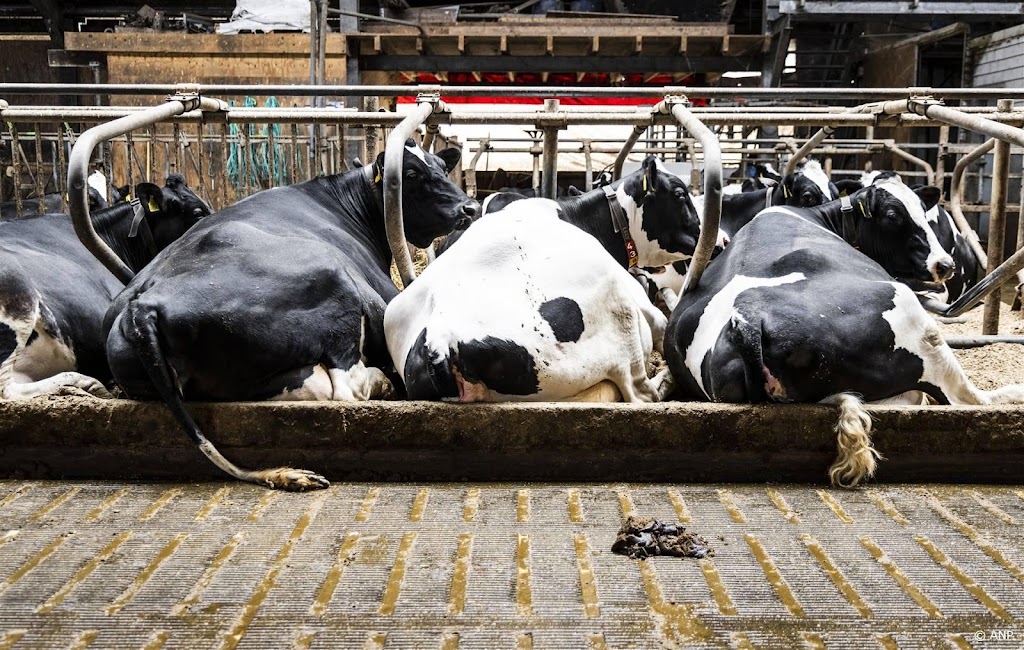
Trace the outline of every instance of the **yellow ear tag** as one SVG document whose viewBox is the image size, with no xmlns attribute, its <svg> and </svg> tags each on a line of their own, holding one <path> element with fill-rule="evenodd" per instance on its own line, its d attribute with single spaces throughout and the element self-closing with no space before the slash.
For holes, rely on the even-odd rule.
<svg viewBox="0 0 1024 650">
<path fill-rule="evenodd" d="M 645 193 L 646 192 L 648 187 L 648 183 L 646 174 L 644 174 L 643 177 L 642 185 L 642 189 Z"/>
<path fill-rule="evenodd" d="M 784 193 L 784 198 L 789 198 L 790 194 L 789 193 L 788 188 L 784 183 L 783 187 Z"/>
<path fill-rule="evenodd" d="M 858 201 L 858 206 L 864 217 L 865 218 L 869 218 L 862 203 Z"/>
<path fill-rule="evenodd" d="M 160 208 L 153 197 L 150 197 L 148 204 L 148 211 L 153 213 L 160 212 Z"/>
<path fill-rule="evenodd" d="M 378 167 L 374 181 L 374 183 L 378 183 L 380 182 L 382 177 L 381 171 Z"/>
</svg>

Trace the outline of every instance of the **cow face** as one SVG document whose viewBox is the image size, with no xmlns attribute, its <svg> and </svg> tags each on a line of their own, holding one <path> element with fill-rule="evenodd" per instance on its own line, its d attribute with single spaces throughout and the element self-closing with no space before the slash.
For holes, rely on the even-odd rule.
<svg viewBox="0 0 1024 650">
<path fill-rule="evenodd" d="M 164 188 L 151 183 L 141 183 L 136 186 L 136 196 L 146 209 L 148 221 L 156 247 L 161 250 L 177 239 L 201 219 L 211 213 L 209 206 L 187 186 L 184 178 L 176 173 L 168 176 Z"/>
<path fill-rule="evenodd" d="M 618 191 L 619 198 L 628 215 L 631 234 L 637 246 L 638 262 L 641 266 L 660 266 L 693 256 L 700 233 L 700 218 L 692 202 L 688 188 L 682 179 L 665 169 L 659 160 L 650 155 L 644 162 L 640 170 L 626 177 Z"/>
<path fill-rule="evenodd" d="M 819 162 L 815 160 L 808 160 L 800 165 L 794 173 L 787 176 L 783 180 L 783 192 L 787 205 L 806 208 L 818 206 L 835 199 L 839 197 L 838 189 L 831 182 L 821 167 Z"/>
<path fill-rule="evenodd" d="M 923 187 L 913 190 L 904 184 L 897 174 L 876 178 L 871 186 L 854 197 L 855 217 L 861 217 L 858 229 L 858 236 L 862 251 L 877 262 L 896 279 L 929 282 L 943 282 L 950 278 L 954 269 L 953 259 L 942 247 L 925 214 L 938 203 L 940 193 L 936 187 Z"/>
<path fill-rule="evenodd" d="M 464 193 L 448 176 L 460 159 L 460 149 L 448 148 L 434 154 L 424 151 L 410 138 L 406 143 L 403 160 L 402 201 L 405 235 L 408 241 L 419 248 L 426 248 L 436 238 L 447 234 L 457 229 L 468 227 L 479 210 L 479 204 Z M 384 153 L 377 156 L 376 165 L 377 170 L 384 170 Z"/>
</svg>

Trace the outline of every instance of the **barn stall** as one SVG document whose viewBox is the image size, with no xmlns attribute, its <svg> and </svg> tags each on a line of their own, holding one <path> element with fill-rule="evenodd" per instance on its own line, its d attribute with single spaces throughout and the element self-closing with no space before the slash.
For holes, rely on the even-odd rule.
<svg viewBox="0 0 1024 650">
<path fill-rule="evenodd" d="M 611 647 L 665 643 L 688 647 L 829 647 L 877 641 L 887 647 L 923 647 L 941 643 L 990 647 L 1014 643 L 1021 575 L 1019 476 L 1024 445 L 1019 407 L 872 407 L 875 444 L 884 457 L 875 487 L 854 491 L 818 490 L 835 452 L 833 407 L 802 405 L 743 406 L 672 402 L 654 405 L 453 405 L 428 403 L 190 404 L 202 428 L 230 457 L 254 466 L 287 462 L 315 468 L 339 483 L 320 495 L 277 494 L 241 484 L 192 483 L 223 478 L 189 443 L 162 404 L 56 397 L 0 404 L 0 522 L 0 597 L 9 612 L 0 618 L 0 647 L 315 647 Z M 722 164 L 818 157 L 895 155 L 910 166 L 908 177 L 950 185 L 947 203 L 958 202 L 969 226 L 1003 231 L 1011 182 L 1009 142 L 1019 147 L 1024 116 L 1009 103 L 1020 91 L 963 89 L 610 89 L 606 94 L 647 95 L 651 103 L 612 110 L 566 109 L 551 101 L 544 108 L 495 114 L 444 101 L 464 93 L 502 94 L 506 89 L 444 87 L 136 86 L 0 87 L 0 94 L 80 92 L 174 97 L 152 109 L 1 106 L 12 167 L 24 167 L 33 182 L 68 193 L 71 213 L 86 214 L 82 193 L 92 146 L 128 184 L 177 170 L 218 208 L 265 187 L 343 170 L 351 127 L 364 129 L 363 161 L 395 134 L 452 142 L 451 126 L 500 121 L 528 127 L 538 135 L 518 149 L 537 162 L 530 183 L 553 196 L 564 155 L 582 156 L 586 183 L 601 167 L 651 152 L 691 166 L 691 183 L 713 197 L 723 184 Z M 690 563 L 635 562 L 607 554 L 620 520 L 633 514 L 684 522 L 710 539 L 717 556 Z M 319 108 L 227 107 L 214 97 L 288 95 L 410 97 L 408 108 L 395 113 Z M 1024 381 L 1019 348 L 1006 343 L 958 352 L 978 384 Z M 968 312 L 969 322 L 944 326 L 952 336 L 1019 335 L 1018 315 L 992 291 L 988 309 Z M 939 129 L 942 165 L 931 166 L 914 143 L 874 137 L 874 128 Z M 627 136 L 598 146 L 560 137 L 563 129 L 616 124 Z M 1022 260 L 988 237 L 997 283 L 1013 285 Z M 744 124 L 801 128 L 800 134 L 772 141 L 727 132 Z M 476 172 L 468 163 L 493 142 L 469 139 L 463 162 L 467 186 Z M 951 124 L 995 139 L 978 143 L 948 142 Z M 727 106 L 738 96 L 789 102 L 781 107 Z M 521 92 L 562 97 L 601 91 L 528 87 Z M 991 149 L 998 156 L 987 179 L 975 165 Z M 829 129 L 863 129 L 862 137 L 830 138 Z M 982 104 L 946 111 L 940 100 Z"/>
</svg>

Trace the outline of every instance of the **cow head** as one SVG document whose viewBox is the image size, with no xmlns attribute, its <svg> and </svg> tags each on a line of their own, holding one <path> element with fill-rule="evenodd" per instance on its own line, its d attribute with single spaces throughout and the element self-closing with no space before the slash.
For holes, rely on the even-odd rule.
<svg viewBox="0 0 1024 650">
<path fill-rule="evenodd" d="M 821 205 L 840 197 L 836 186 L 831 182 L 818 161 L 810 159 L 797 166 L 796 171 L 782 179 L 782 187 L 783 199 L 787 205 L 806 208 Z"/>
<path fill-rule="evenodd" d="M 460 228 L 467 228 L 479 211 L 479 204 L 464 193 L 448 176 L 460 159 L 460 149 L 448 148 L 434 154 L 424 151 L 410 138 L 406 143 L 403 159 L 402 177 L 402 204 L 405 236 L 408 241 L 419 248 L 426 248 L 436 238 Z M 373 171 L 375 179 L 379 179 L 384 170 L 384 152 L 376 158 Z"/>
<path fill-rule="evenodd" d="M 689 189 L 682 179 L 667 170 L 655 156 L 648 156 L 639 170 L 625 177 L 617 191 L 618 198 L 629 219 L 630 233 L 637 246 L 639 266 L 661 266 L 677 260 L 687 259 L 693 255 L 700 233 L 701 219 L 691 199 Z M 720 235 L 719 240 L 724 243 L 725 239 Z"/>
<path fill-rule="evenodd" d="M 871 185 L 853 195 L 854 218 L 858 220 L 857 235 L 862 252 L 876 261 L 895 278 L 912 282 L 944 282 L 953 275 L 954 264 L 950 255 L 943 249 L 925 214 L 938 203 L 940 192 L 936 187 L 909 188 L 896 173 L 878 175 Z"/>
<path fill-rule="evenodd" d="M 187 186 L 185 179 L 181 175 L 173 174 L 167 178 L 164 188 L 151 183 L 141 183 L 137 185 L 135 194 L 146 211 L 146 216 L 156 249 L 161 250 L 177 239 L 204 217 L 211 213 L 209 206 Z"/>
</svg>

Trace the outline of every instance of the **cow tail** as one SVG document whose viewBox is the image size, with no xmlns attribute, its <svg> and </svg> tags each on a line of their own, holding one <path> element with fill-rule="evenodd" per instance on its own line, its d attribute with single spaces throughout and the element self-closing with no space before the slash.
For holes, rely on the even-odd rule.
<svg viewBox="0 0 1024 650">
<path fill-rule="evenodd" d="M 175 380 L 158 338 L 156 311 L 131 301 L 122 320 L 128 324 L 122 327 L 125 338 L 139 359 L 158 393 L 192 440 L 209 460 L 222 470 L 239 480 L 261 484 L 269 487 L 296 491 L 323 488 L 329 485 L 326 479 L 311 472 L 284 467 L 262 470 L 247 470 L 239 467 L 224 457 L 204 435 L 186 407 L 182 393 Z"/>
<path fill-rule="evenodd" d="M 880 454 L 873 448 L 870 437 L 872 426 L 872 421 L 861 400 L 857 395 L 850 393 L 840 393 L 829 398 L 824 402 L 837 404 L 839 411 L 839 418 L 835 429 L 837 436 L 837 456 L 828 473 L 832 484 L 841 487 L 853 487 L 874 475 Z"/>
</svg>

